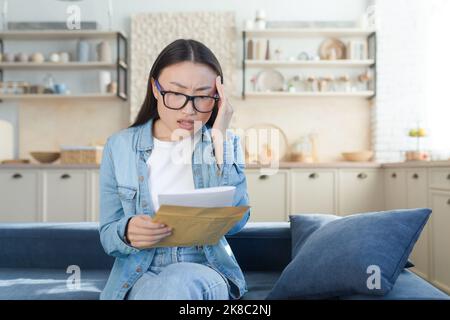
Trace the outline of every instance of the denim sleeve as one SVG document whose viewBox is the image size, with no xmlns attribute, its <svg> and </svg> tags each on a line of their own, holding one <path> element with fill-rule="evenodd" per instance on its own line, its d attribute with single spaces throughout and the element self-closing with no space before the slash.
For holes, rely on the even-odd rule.
<svg viewBox="0 0 450 320">
<path fill-rule="evenodd" d="M 220 166 L 221 172 L 222 185 L 226 185 L 235 186 L 236 188 L 233 204 L 235 206 L 248 206 L 249 200 L 247 189 L 247 183 L 244 170 L 245 168 L 245 161 L 239 136 L 227 133 L 227 138 L 224 142 L 224 164 Z M 238 233 L 245 225 L 249 219 L 250 215 L 250 207 L 241 220 L 236 223 L 228 232 L 226 235 L 232 235 Z"/>
<path fill-rule="evenodd" d="M 101 244 L 107 254 L 116 257 L 123 257 L 139 251 L 140 250 L 126 244 L 124 240 L 125 229 L 128 221 L 131 217 L 126 217 L 124 213 L 118 192 L 117 183 L 114 172 L 114 167 L 110 144 L 110 139 L 108 139 L 103 150 L 102 161 L 100 167 L 100 224 L 99 228 Z"/>
</svg>

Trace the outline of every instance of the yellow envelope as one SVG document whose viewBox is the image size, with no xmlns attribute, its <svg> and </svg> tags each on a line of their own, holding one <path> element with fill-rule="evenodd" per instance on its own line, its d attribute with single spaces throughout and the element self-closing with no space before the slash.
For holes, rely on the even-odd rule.
<svg viewBox="0 0 450 320">
<path fill-rule="evenodd" d="M 182 206 L 162 205 L 153 218 L 153 222 L 163 223 L 172 228 L 172 234 L 151 247 L 183 246 L 204 245 L 209 245 L 216 244 L 220 239 L 224 235 L 239 221 L 242 219 L 245 213 L 250 207 L 248 206 L 226 207 L 214 207 L 210 208 L 204 207 L 192 207 Z"/>
</svg>

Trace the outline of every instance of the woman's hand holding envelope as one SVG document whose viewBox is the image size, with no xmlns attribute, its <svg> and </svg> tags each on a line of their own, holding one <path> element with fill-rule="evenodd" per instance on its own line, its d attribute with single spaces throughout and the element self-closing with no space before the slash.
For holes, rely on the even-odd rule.
<svg viewBox="0 0 450 320">
<path fill-rule="evenodd" d="M 130 219 L 127 226 L 125 234 L 125 238 L 128 243 L 132 246 L 138 249 L 144 249 L 152 246 L 157 243 L 164 238 L 171 235 L 172 229 L 164 224 L 153 222 L 151 217 L 146 215 L 137 215 Z"/>
</svg>

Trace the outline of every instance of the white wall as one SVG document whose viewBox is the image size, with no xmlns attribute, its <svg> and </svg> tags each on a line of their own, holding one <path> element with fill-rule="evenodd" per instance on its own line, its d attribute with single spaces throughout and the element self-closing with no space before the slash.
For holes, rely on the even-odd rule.
<svg viewBox="0 0 450 320">
<path fill-rule="evenodd" d="M 362 99 L 318 99 L 245 100 L 234 99 L 233 104 L 237 106 L 233 123 L 235 127 L 247 128 L 256 122 L 270 122 L 282 128 L 287 134 L 290 143 L 294 142 L 298 137 L 311 131 L 316 131 L 319 135 L 319 155 L 321 161 L 331 161 L 339 159 L 341 151 L 346 151 L 370 148 L 370 107 L 367 101 Z M 127 114 L 123 109 L 128 107 L 119 102 L 112 102 L 96 109 L 96 103 L 84 103 L 67 104 L 63 109 L 54 104 L 45 104 L 45 113 L 40 113 L 41 105 L 27 103 L 21 110 L 19 120 L 21 128 L 20 155 L 27 158 L 30 149 L 57 149 L 59 144 L 80 144 L 104 140 L 109 134 L 122 128 L 128 124 Z M 283 0 L 216 1 L 200 0 L 184 1 L 180 0 L 158 1 L 130 0 L 114 0 L 114 28 L 129 33 L 130 17 L 133 13 L 146 12 L 177 11 L 213 11 L 217 10 L 236 11 L 237 25 L 240 30 L 245 19 L 252 19 L 257 9 L 265 9 L 268 20 L 357 20 L 368 4 L 366 0 L 299 0 L 295 1 Z M 64 21 L 66 16 L 66 6 L 75 3 L 81 7 L 83 20 L 97 20 L 102 26 L 107 27 L 107 0 L 87 0 L 72 3 L 53 0 L 9 0 L 9 21 Z M 45 121 L 33 121 L 34 117 L 45 116 Z M 70 117 L 65 117 L 64 108 L 70 111 Z M 66 128 L 60 132 L 55 128 Z M 238 50 L 239 60 L 242 51 Z M 77 135 L 81 131 L 86 134 Z M 152 30 L 148 30 L 151 37 Z M 56 139 L 55 134 L 60 134 Z"/>
<path fill-rule="evenodd" d="M 427 1 L 421 0 L 376 0 L 378 19 L 377 23 L 378 51 L 377 61 L 378 71 L 378 83 L 376 103 L 372 111 L 372 129 L 373 147 L 376 152 L 377 161 L 387 162 L 403 161 L 403 152 L 407 150 L 415 150 L 417 139 L 408 137 L 408 131 L 418 125 L 426 127 L 425 89 L 425 28 L 424 19 L 425 15 L 422 5 Z M 422 142 L 422 147 L 426 148 L 426 140 Z"/>
</svg>

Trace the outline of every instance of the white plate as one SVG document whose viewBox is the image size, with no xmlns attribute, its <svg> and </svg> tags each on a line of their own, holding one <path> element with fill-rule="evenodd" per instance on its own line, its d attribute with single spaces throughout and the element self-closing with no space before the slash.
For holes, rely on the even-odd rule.
<svg viewBox="0 0 450 320">
<path fill-rule="evenodd" d="M 267 123 L 260 123 L 248 127 L 245 131 L 245 136 L 240 138 L 245 138 L 245 151 L 247 163 L 269 164 L 272 160 L 277 162 L 285 160 L 289 152 L 289 147 L 287 137 L 283 130 L 279 127 L 273 124 Z M 266 159 L 265 147 L 269 147 L 271 153 L 270 158 L 273 160 Z"/>
<path fill-rule="evenodd" d="M 268 91 L 283 91 L 284 87 L 285 80 L 283 75 L 278 71 L 273 69 L 263 70 L 257 75 L 256 82 L 257 91 L 267 92 Z"/>
</svg>

